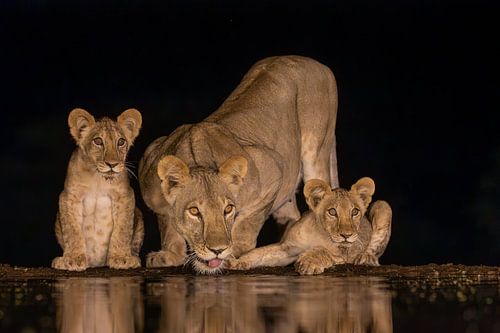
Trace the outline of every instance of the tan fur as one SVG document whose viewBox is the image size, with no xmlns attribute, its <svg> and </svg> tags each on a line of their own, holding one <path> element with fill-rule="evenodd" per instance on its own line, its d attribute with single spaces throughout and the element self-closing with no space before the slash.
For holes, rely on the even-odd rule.
<svg viewBox="0 0 500 333">
<path fill-rule="evenodd" d="M 368 276 L 358 277 L 342 277 L 320 276 L 313 279 L 304 279 L 282 276 L 254 276 L 230 275 L 215 279 L 196 279 L 184 276 L 171 276 L 162 281 L 150 283 L 147 288 L 150 300 L 161 309 L 157 332 L 202 332 L 207 333 L 230 332 L 244 333 L 267 332 L 297 332 L 312 333 L 321 332 L 356 333 L 366 332 L 379 333 L 393 333 L 392 324 L 391 293 L 383 279 Z"/>
<path fill-rule="evenodd" d="M 257 235 L 270 213 L 282 224 L 301 218 L 295 202 L 295 193 L 301 179 L 307 180 L 317 178 L 338 186 L 334 129 L 337 109 L 337 94 L 334 76 L 328 68 L 311 59 L 297 56 L 265 58 L 253 66 L 239 85 L 216 112 L 198 124 L 181 126 L 169 136 L 159 138 L 148 147 L 140 164 L 139 173 L 142 194 L 147 205 L 157 214 L 161 237 L 161 251 L 148 254 L 147 263 L 148 267 L 180 265 L 191 258 L 195 268 L 204 273 L 218 272 L 224 265 L 209 268 L 208 262 L 219 262 L 232 257 L 237 257 L 255 247 Z M 186 241 L 194 255 L 186 257 Z M 197 214 L 190 213 L 190 208 L 197 208 Z M 232 207 L 229 214 L 225 213 L 226 207 Z"/>
<path fill-rule="evenodd" d="M 144 324 L 144 305 L 141 291 L 142 279 L 137 277 L 82 278 L 61 278 L 56 282 L 53 295 L 56 305 L 56 318 L 57 332 L 62 333 L 126 333 L 143 332 Z"/>
<path fill-rule="evenodd" d="M 142 121 L 140 113 L 133 109 L 126 110 L 119 116 L 116 122 L 108 118 L 104 118 L 96 122 L 93 116 L 82 109 L 75 109 L 69 114 L 68 121 L 71 133 L 78 144 L 69 162 L 64 189 L 59 198 L 59 210 L 56 220 L 55 230 L 58 241 L 64 251 L 63 256 L 55 258 L 52 263 L 52 268 L 68 270 L 84 270 L 89 267 L 107 266 L 120 269 L 140 267 L 139 251 L 142 244 L 144 233 L 142 214 L 135 206 L 134 194 L 128 179 L 126 163 L 126 157 L 129 149 L 139 132 Z"/>
<path fill-rule="evenodd" d="M 349 191 L 339 188 L 331 190 L 329 185 L 323 181 L 315 179 L 305 183 L 304 194 L 310 210 L 298 221 L 287 230 L 280 243 L 255 249 L 243 255 L 237 260 L 230 260 L 229 267 L 236 269 L 246 269 L 262 266 L 284 266 L 294 262 L 297 270 L 300 274 L 318 274 L 335 264 L 350 263 L 372 265 L 379 265 L 378 260 L 383 253 L 389 241 L 391 229 L 392 210 L 386 201 L 377 201 L 369 207 L 375 188 L 373 180 L 365 176 L 354 184 Z M 368 209 L 368 217 L 364 216 Z"/>
</svg>

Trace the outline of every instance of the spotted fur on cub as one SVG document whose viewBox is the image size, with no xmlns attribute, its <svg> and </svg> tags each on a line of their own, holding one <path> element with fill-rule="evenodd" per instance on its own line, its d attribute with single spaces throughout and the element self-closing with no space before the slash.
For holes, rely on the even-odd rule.
<svg viewBox="0 0 500 333">
<path fill-rule="evenodd" d="M 90 267 L 106 266 L 119 269 L 135 268 L 140 266 L 139 252 L 142 245 L 144 233 L 142 214 L 135 206 L 134 192 L 129 183 L 126 162 L 126 157 L 130 147 L 139 133 L 142 121 L 141 113 L 134 109 L 125 110 L 115 121 L 105 117 L 96 121 L 93 116 L 83 109 L 75 109 L 69 114 L 68 121 L 70 131 L 77 144 L 69 163 L 64 188 L 59 198 L 59 209 L 56 220 L 55 230 L 58 241 L 64 252 L 62 256 L 55 258 L 52 262 L 52 267 L 58 269 L 80 271 Z"/>
<path fill-rule="evenodd" d="M 316 179 L 308 181 L 304 187 L 304 194 L 310 210 L 303 215 L 301 219 L 287 229 L 280 243 L 275 244 L 255 249 L 243 255 L 237 260 L 231 260 L 228 265 L 233 269 L 246 269 L 262 266 L 284 266 L 294 262 L 297 271 L 301 274 L 318 274 L 335 264 L 352 263 L 379 266 L 378 260 L 383 253 L 389 241 L 391 230 L 392 211 L 388 203 L 380 200 L 370 204 L 375 190 L 375 184 L 371 178 L 365 177 L 356 182 L 349 190 L 338 188 L 332 190 L 326 182 Z"/>
</svg>

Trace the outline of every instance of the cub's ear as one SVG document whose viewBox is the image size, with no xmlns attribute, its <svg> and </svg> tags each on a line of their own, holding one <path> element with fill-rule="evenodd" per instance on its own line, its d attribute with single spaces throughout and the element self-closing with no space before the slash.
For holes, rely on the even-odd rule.
<svg viewBox="0 0 500 333">
<path fill-rule="evenodd" d="M 242 184 L 248 170 L 248 162 L 246 158 L 242 156 L 232 156 L 225 161 L 219 168 L 219 175 L 223 181 L 227 184 L 231 191 L 236 194 L 239 188 Z"/>
<path fill-rule="evenodd" d="M 183 187 L 186 183 L 191 178 L 188 166 L 180 159 L 175 156 L 171 155 L 167 155 L 160 160 L 157 167 L 157 173 L 162 182 L 161 185 L 162 191 L 165 198 L 170 204 L 173 202 L 174 198 L 172 191 L 179 188 Z"/>
<path fill-rule="evenodd" d="M 134 109 L 128 109 L 118 116 L 117 121 L 118 125 L 122 128 L 130 144 L 133 142 L 138 135 L 142 124 L 142 118 L 141 114 L 138 110 Z"/>
<path fill-rule="evenodd" d="M 93 116 L 86 111 L 80 108 L 74 108 L 70 113 L 68 117 L 68 123 L 70 130 L 71 134 L 77 143 L 80 143 L 82 139 L 86 136 L 91 127 L 95 125 L 95 120 Z"/>
<path fill-rule="evenodd" d="M 303 191 L 307 203 L 310 209 L 313 210 L 316 208 L 323 198 L 327 193 L 331 192 L 330 185 L 324 181 L 319 179 L 313 179 L 306 182 Z"/>
<path fill-rule="evenodd" d="M 363 203 L 367 208 L 370 203 L 373 195 L 375 191 L 375 184 L 373 180 L 371 178 L 367 177 L 362 177 L 364 178 L 359 179 L 356 183 L 351 186 L 351 192 L 358 195 L 362 199 Z"/>
</svg>

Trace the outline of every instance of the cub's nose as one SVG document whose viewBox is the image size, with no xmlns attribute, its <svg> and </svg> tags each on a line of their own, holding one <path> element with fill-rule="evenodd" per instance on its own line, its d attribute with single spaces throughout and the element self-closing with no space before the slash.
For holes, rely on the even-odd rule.
<svg viewBox="0 0 500 333">
<path fill-rule="evenodd" d="M 339 234 L 347 240 L 350 236 L 351 237 L 353 233 L 351 232 L 344 232 Z"/>
<path fill-rule="evenodd" d="M 120 163 L 113 163 L 105 162 L 107 166 L 108 165 L 111 169 L 115 167 Z"/>
</svg>

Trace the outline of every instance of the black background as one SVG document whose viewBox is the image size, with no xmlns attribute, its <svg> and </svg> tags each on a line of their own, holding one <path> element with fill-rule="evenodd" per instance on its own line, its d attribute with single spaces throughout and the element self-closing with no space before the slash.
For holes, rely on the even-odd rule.
<svg viewBox="0 0 500 333">
<path fill-rule="evenodd" d="M 485 1 L 371 1 L 244 2 L 234 1 L 130 2 L 70 1 L 0 2 L 0 107 L 2 119 L 1 142 L 1 205 L 0 262 L 15 265 L 48 266 L 52 258 L 61 253 L 54 236 L 53 223 L 69 157 L 74 145 L 67 126 L 67 115 L 73 107 L 83 107 L 96 116 L 116 116 L 132 106 L 143 112 L 143 128 L 128 158 L 137 164 L 147 145 L 158 136 L 167 135 L 180 124 L 200 121 L 218 107 L 254 62 L 267 56 L 293 54 L 312 57 L 330 67 L 338 80 L 340 102 L 337 129 L 340 186 L 347 187 L 362 176 L 371 176 L 377 183 L 375 198 L 390 201 L 394 211 L 392 238 L 381 262 L 407 265 L 430 263 L 500 264 L 500 231 L 499 196 L 500 144 L 498 138 L 498 85 L 499 6 Z M 139 198 L 139 203 L 146 216 L 146 235 L 143 254 L 160 247 L 155 218 Z M 275 233 L 275 225 L 269 222 L 264 229 L 270 236 Z M 272 237 L 260 237 L 261 243 L 270 242 Z"/>
</svg>

